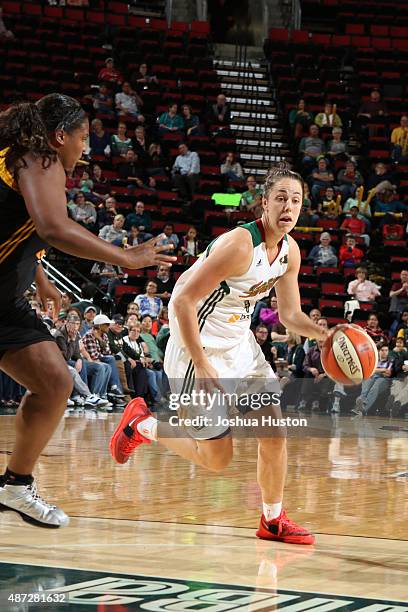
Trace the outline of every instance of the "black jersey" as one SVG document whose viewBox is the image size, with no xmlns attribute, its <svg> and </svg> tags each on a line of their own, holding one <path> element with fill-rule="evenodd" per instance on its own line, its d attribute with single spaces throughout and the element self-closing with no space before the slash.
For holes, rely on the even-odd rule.
<svg viewBox="0 0 408 612">
<path fill-rule="evenodd" d="M 11 174 L 6 167 L 5 158 L 6 148 L 0 152 L 0 311 L 8 305 L 18 302 L 34 280 L 38 255 L 47 245 L 36 233 L 34 224 L 29 215 L 23 198 Z"/>
</svg>

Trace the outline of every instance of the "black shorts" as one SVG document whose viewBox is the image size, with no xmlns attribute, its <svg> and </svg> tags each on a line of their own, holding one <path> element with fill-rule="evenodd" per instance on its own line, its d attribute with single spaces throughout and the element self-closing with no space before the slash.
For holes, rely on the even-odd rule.
<svg viewBox="0 0 408 612">
<path fill-rule="evenodd" d="M 54 340 L 47 327 L 38 317 L 36 313 L 25 300 L 20 303 L 11 305 L 6 308 L 0 307 L 0 360 L 7 350 L 16 350 L 41 342 Z"/>
</svg>

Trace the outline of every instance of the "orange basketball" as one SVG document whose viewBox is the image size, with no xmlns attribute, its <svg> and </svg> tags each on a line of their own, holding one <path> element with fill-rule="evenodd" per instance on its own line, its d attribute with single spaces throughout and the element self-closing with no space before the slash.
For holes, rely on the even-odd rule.
<svg viewBox="0 0 408 612">
<path fill-rule="evenodd" d="M 377 366 L 378 358 L 378 352 L 374 342 L 363 329 L 355 325 L 349 324 L 342 324 L 336 326 L 334 333 L 325 342 L 321 351 L 321 358 L 323 367 L 327 375 L 333 380 L 344 385 L 355 385 L 370 377 L 373 373 Z"/>
</svg>

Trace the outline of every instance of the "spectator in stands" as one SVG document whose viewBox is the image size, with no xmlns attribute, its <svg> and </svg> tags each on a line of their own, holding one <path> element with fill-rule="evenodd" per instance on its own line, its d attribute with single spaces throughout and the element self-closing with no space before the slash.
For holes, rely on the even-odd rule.
<svg viewBox="0 0 408 612">
<path fill-rule="evenodd" d="M 349 268 L 358 266 L 364 256 L 364 252 L 356 247 L 356 242 L 354 238 L 350 236 L 351 237 L 347 237 L 346 244 L 340 247 L 339 256 L 339 261 L 340 265 L 344 268 Z"/>
<path fill-rule="evenodd" d="M 107 58 L 105 61 L 105 67 L 101 69 L 98 75 L 98 81 L 104 81 L 112 83 L 119 85 L 124 81 L 123 77 L 120 71 L 115 68 L 113 58 Z"/>
<path fill-rule="evenodd" d="M 157 175 L 162 176 L 166 176 L 170 169 L 170 163 L 168 157 L 163 154 L 162 148 L 160 143 L 152 143 L 149 147 L 148 153 L 149 155 L 148 167 L 147 170 L 149 175 L 155 176 Z"/>
<path fill-rule="evenodd" d="M 122 86 L 122 92 L 115 94 L 115 107 L 119 116 L 128 116 L 136 118 L 140 123 L 144 123 L 145 119 L 140 110 L 143 104 L 142 100 L 135 91 L 132 90 L 129 82 L 124 82 Z"/>
<path fill-rule="evenodd" d="M 334 127 L 332 131 L 332 139 L 328 141 L 327 148 L 327 154 L 331 160 L 344 160 L 348 159 L 348 150 L 347 143 L 342 140 L 342 127 Z"/>
<path fill-rule="evenodd" d="M 90 273 L 98 284 L 99 289 L 104 293 L 107 293 L 111 298 L 115 298 L 115 291 L 116 287 L 121 285 L 123 276 L 123 272 L 119 266 L 115 266 L 111 264 L 99 262 L 96 262 L 91 269 Z"/>
<path fill-rule="evenodd" d="M 141 326 L 138 322 L 129 326 L 128 331 L 123 337 L 123 349 L 126 355 L 127 360 L 125 365 L 127 377 L 128 385 L 132 391 L 133 397 L 146 397 L 148 390 L 148 378 L 146 366 L 146 362 L 143 347 L 143 341 L 140 336 L 141 330 Z"/>
<path fill-rule="evenodd" d="M 342 223 L 340 230 L 346 231 L 347 233 L 353 235 L 351 236 L 362 238 L 368 246 L 370 243 L 370 237 L 366 233 L 366 225 L 364 221 L 359 217 L 359 210 L 357 206 L 352 206 L 350 211 L 351 215 L 350 217 L 346 217 Z"/>
<path fill-rule="evenodd" d="M 93 195 L 99 200 L 105 200 L 108 198 L 110 190 L 110 184 L 106 177 L 103 174 L 101 166 L 98 164 L 94 164 L 92 168 L 93 191 Z"/>
<path fill-rule="evenodd" d="M 358 213 L 357 218 L 364 221 L 367 229 L 369 229 L 370 225 L 369 221 L 372 216 L 371 208 L 369 203 L 372 197 L 367 197 L 366 201 L 363 201 L 362 196 L 364 192 L 364 187 L 360 186 L 356 191 L 355 196 L 347 199 L 342 208 L 343 213 L 347 216 L 351 216 L 351 210 L 353 207 L 357 207 L 359 212 Z"/>
<path fill-rule="evenodd" d="M 145 344 L 144 350 L 146 359 L 146 365 L 152 374 L 148 373 L 149 389 L 152 394 L 155 403 L 159 400 L 165 387 L 165 380 L 166 378 L 162 366 L 162 358 L 155 339 L 151 332 L 152 326 L 152 319 L 149 315 L 145 315 L 141 321 L 141 337 Z"/>
<path fill-rule="evenodd" d="M 169 244 L 169 247 L 174 246 L 167 251 L 162 251 L 163 253 L 172 254 L 177 252 L 179 241 L 178 235 L 174 233 L 174 227 L 172 223 L 168 223 L 164 225 L 163 231 L 158 237 L 157 246 L 165 245 Z"/>
<path fill-rule="evenodd" d="M 323 214 L 325 218 L 333 219 L 337 219 L 342 212 L 342 208 L 339 199 L 335 194 L 334 188 L 330 186 L 326 188 L 322 201 L 318 203 L 318 212 Z"/>
<path fill-rule="evenodd" d="M 82 175 L 79 182 L 79 187 L 80 191 L 81 191 L 88 196 L 92 194 L 93 188 L 93 181 L 90 176 L 89 172 L 87 170 L 83 169 L 82 171 Z"/>
<path fill-rule="evenodd" d="M 300 99 L 298 103 L 297 108 L 292 109 L 289 113 L 289 118 L 288 116 L 289 123 L 293 131 L 295 139 L 299 139 L 302 137 L 303 133 L 309 130 L 310 126 L 313 122 L 313 115 L 305 110 L 305 99 Z"/>
<path fill-rule="evenodd" d="M 408 115 L 403 115 L 400 120 L 400 126 L 393 129 L 391 136 L 391 155 L 394 162 L 397 163 L 406 161 L 408 157 Z"/>
<path fill-rule="evenodd" d="M 211 106 L 209 116 L 209 121 L 214 124 L 216 124 L 223 127 L 228 126 L 231 120 L 231 113 L 230 106 L 227 102 L 225 94 L 219 94 L 215 104 Z"/>
<path fill-rule="evenodd" d="M 146 63 L 141 63 L 138 70 L 132 74 L 131 78 L 131 82 L 134 87 L 139 91 L 145 89 L 147 85 L 154 83 L 155 84 L 159 83 L 157 76 L 148 74 L 148 68 Z"/>
<path fill-rule="evenodd" d="M 99 87 L 97 92 L 92 96 L 93 106 L 96 112 L 102 113 L 108 115 L 114 115 L 113 104 L 113 98 L 111 92 L 108 88 L 107 83 L 101 83 Z"/>
<path fill-rule="evenodd" d="M 125 122 L 119 122 L 118 127 L 117 134 L 113 134 L 111 138 L 111 148 L 113 156 L 125 156 L 127 151 L 132 148 L 132 139 L 126 136 L 127 128 Z"/>
<path fill-rule="evenodd" d="M 178 154 L 173 165 L 172 174 L 174 185 L 179 192 L 181 198 L 186 201 L 191 201 L 198 185 L 200 170 L 200 159 L 197 153 L 189 150 L 187 143 L 180 143 L 178 147 Z"/>
<path fill-rule="evenodd" d="M 116 208 L 116 199 L 112 196 L 108 196 L 104 203 L 100 204 L 97 211 L 98 227 L 100 230 L 103 226 L 112 224 L 114 220 L 114 217 L 118 214 Z"/>
<path fill-rule="evenodd" d="M 389 294 L 389 296 L 391 299 L 390 304 L 389 311 L 395 313 L 401 313 L 408 309 L 408 269 L 403 269 L 400 273 L 400 282 L 393 284 Z"/>
<path fill-rule="evenodd" d="M 163 265 L 159 265 L 157 271 L 157 275 L 155 279 L 157 287 L 157 291 L 156 296 L 162 300 L 163 304 L 167 304 L 171 296 L 175 283 L 174 279 L 170 272 L 171 269 L 167 266 Z"/>
<path fill-rule="evenodd" d="M 314 268 L 321 267 L 337 267 L 337 261 L 338 261 L 335 250 L 330 244 L 331 240 L 331 235 L 327 232 L 323 232 L 320 237 L 320 244 L 313 247 L 310 252 L 308 256 L 308 260 Z"/>
<path fill-rule="evenodd" d="M 373 202 L 374 212 L 392 213 L 396 213 L 400 212 L 405 213 L 407 209 L 405 204 L 404 204 L 395 198 L 396 194 L 396 190 L 394 185 L 387 181 L 380 182 L 376 188 L 377 194 Z"/>
<path fill-rule="evenodd" d="M 378 349 L 378 362 L 377 367 L 373 375 L 369 379 L 362 381 L 362 387 L 360 396 L 356 400 L 356 406 L 350 411 L 355 414 L 366 416 L 375 403 L 378 397 L 391 386 L 389 380 L 392 376 L 392 363 L 389 358 L 389 347 L 386 345 Z"/>
<path fill-rule="evenodd" d="M 388 343 L 388 339 L 386 333 L 381 329 L 377 315 L 373 313 L 369 315 L 365 329 L 366 333 L 368 334 L 378 347 Z"/>
<path fill-rule="evenodd" d="M 307 183 L 305 183 L 304 190 L 304 197 L 301 212 L 298 218 L 297 227 L 314 227 L 319 219 L 319 215 L 315 213 L 317 209 L 314 204 L 312 207 L 312 203 L 309 197 L 309 188 Z"/>
<path fill-rule="evenodd" d="M 387 166 L 382 162 L 378 162 L 374 167 L 374 171 L 369 175 L 366 182 L 366 186 L 368 190 L 370 190 L 375 187 L 380 183 L 384 181 L 388 181 L 392 183 L 393 181 L 393 176 L 391 172 L 387 170 Z"/>
<path fill-rule="evenodd" d="M 149 239 L 150 234 L 146 234 L 142 232 L 141 233 L 139 229 L 136 225 L 132 225 L 130 229 L 127 233 L 128 241 L 128 245 L 131 246 L 136 246 L 141 244 L 147 240 Z"/>
<path fill-rule="evenodd" d="M 85 199 L 85 194 L 79 191 L 74 197 L 74 204 L 71 208 L 71 215 L 74 220 L 82 225 L 87 229 L 92 232 L 96 231 L 96 227 L 97 213 L 95 208 L 93 204 Z"/>
<path fill-rule="evenodd" d="M 181 133 L 184 129 L 184 121 L 182 117 L 177 113 L 178 109 L 178 105 L 175 103 L 171 103 L 168 108 L 168 111 L 161 114 L 158 119 L 159 127 L 159 134 L 164 135 L 168 133 L 180 132 Z"/>
<path fill-rule="evenodd" d="M 96 118 L 91 121 L 91 129 L 90 138 L 89 142 L 91 150 L 91 155 L 104 155 L 109 156 L 111 152 L 111 138 L 110 134 L 103 129 L 103 125 L 101 119 Z"/>
<path fill-rule="evenodd" d="M 318 157 L 325 154 L 325 145 L 323 140 L 319 136 L 319 129 L 316 124 L 312 124 L 309 128 L 309 134 L 301 139 L 299 146 L 299 153 L 301 157 L 301 162 L 305 173 L 309 173 L 315 164 Z"/>
<path fill-rule="evenodd" d="M 156 281 L 151 280 L 146 283 L 145 289 L 145 293 L 137 295 L 134 301 L 139 307 L 140 313 L 143 318 L 146 314 L 150 316 L 152 320 L 156 320 L 163 306 L 162 300 L 157 296 L 158 287 Z"/>
<path fill-rule="evenodd" d="M 379 90 L 374 90 L 370 93 L 370 97 L 369 101 L 363 103 L 360 108 L 357 116 L 358 118 L 369 119 L 381 116 L 386 116 L 388 113 L 387 107 L 383 101 L 381 101 L 381 96 Z"/>
<path fill-rule="evenodd" d="M 147 181 L 146 173 L 144 168 L 136 153 L 130 148 L 126 153 L 123 163 L 120 164 L 118 169 L 120 178 L 128 182 L 128 189 L 139 188 L 144 188 Z M 151 177 L 150 180 L 154 180 Z"/>
<path fill-rule="evenodd" d="M 197 258 L 201 250 L 201 246 L 199 241 L 197 238 L 197 229 L 194 227 L 190 227 L 187 232 L 185 236 L 182 237 L 180 249 L 181 253 L 185 258 L 188 261 L 190 257 Z"/>
<path fill-rule="evenodd" d="M 259 311 L 259 323 L 265 325 L 270 332 L 274 325 L 280 324 L 278 309 L 278 301 L 276 295 L 272 293 L 269 297 L 269 304 L 265 305 L 261 304 L 261 307 Z"/>
<path fill-rule="evenodd" d="M 346 163 L 346 167 L 340 170 L 337 176 L 336 184 L 344 199 L 345 200 L 355 194 L 357 188 L 364 183 L 363 177 L 360 172 L 356 169 L 356 165 L 354 161 L 350 159 Z"/>
<path fill-rule="evenodd" d="M 389 357 L 394 363 L 399 357 L 403 360 L 408 360 L 408 348 L 405 343 L 403 336 L 397 337 L 394 344 L 394 348 L 389 352 Z M 408 311 L 406 311 L 406 312 L 408 316 Z"/>
<path fill-rule="evenodd" d="M 312 410 L 317 410 L 320 406 L 320 399 L 324 398 L 325 403 L 329 393 L 333 387 L 333 383 L 324 371 L 321 360 L 321 349 L 324 342 L 318 341 L 310 348 L 305 357 L 303 363 L 303 370 L 305 377 L 302 382 L 301 389 L 299 395 L 301 399 L 297 406 L 297 411 L 304 411 L 311 399 L 312 401 Z"/>
<path fill-rule="evenodd" d="M 94 319 L 97 314 L 97 309 L 94 305 L 90 305 L 85 308 L 83 315 L 83 319 L 82 323 L 80 327 L 80 332 L 79 332 L 81 337 L 91 329 L 92 329 Z"/>
<path fill-rule="evenodd" d="M 323 111 L 316 115 L 314 122 L 319 128 L 326 127 L 342 127 L 342 121 L 340 117 L 337 113 L 333 112 L 333 105 L 330 103 L 326 103 Z"/>
<path fill-rule="evenodd" d="M 130 302 L 127 306 L 127 316 L 132 315 L 136 315 L 138 318 L 140 315 L 140 310 L 138 305 L 134 302 Z"/>
<path fill-rule="evenodd" d="M 152 237 L 151 231 L 152 229 L 152 221 L 149 213 L 145 209 L 145 204 L 140 200 L 136 202 L 134 212 L 128 214 L 126 218 L 125 228 L 129 229 L 133 226 L 137 226 L 140 232 L 142 232 L 145 236 L 145 240 L 148 237 Z"/>
<path fill-rule="evenodd" d="M 75 297 L 73 293 L 69 291 L 65 291 L 61 293 L 61 309 L 67 312 L 73 301 L 74 301 Z"/>
<path fill-rule="evenodd" d="M 390 400 L 392 412 L 399 413 L 406 416 L 408 391 L 408 351 L 402 351 L 393 359 L 393 368 L 395 377 L 392 381 L 389 400 Z M 387 401 L 386 408 L 390 407 Z"/>
<path fill-rule="evenodd" d="M 135 152 L 138 156 L 142 163 L 148 163 L 148 154 L 149 144 L 146 138 L 146 132 L 144 126 L 138 125 L 135 129 L 135 135 L 133 141 L 132 147 Z"/>
<path fill-rule="evenodd" d="M 320 191 L 328 186 L 332 186 L 334 181 L 334 176 L 328 165 L 327 161 L 324 157 L 320 157 L 317 161 L 317 167 L 313 170 L 312 175 L 312 186 L 311 191 L 312 197 L 316 203 L 319 198 Z"/>
<path fill-rule="evenodd" d="M 360 302 L 366 302 L 373 303 L 380 294 L 380 289 L 378 285 L 367 279 L 367 269 L 359 266 L 356 270 L 356 279 L 349 282 L 347 289 L 347 293 L 352 296 Z"/>
<path fill-rule="evenodd" d="M 4 22 L 3 17 L 3 10 L 1 6 L 0 9 L 0 41 L 5 40 L 12 40 L 14 39 L 14 35 L 12 31 L 8 29 L 7 28 Z"/>
<path fill-rule="evenodd" d="M 389 223 L 385 223 L 382 227 L 382 234 L 385 241 L 404 241 L 404 229 L 403 225 L 397 223 L 391 222 Z"/>
<path fill-rule="evenodd" d="M 181 109 L 185 132 L 187 137 L 191 135 L 200 135 L 201 132 L 200 127 L 200 121 L 199 116 L 192 113 L 192 107 L 188 104 L 183 104 Z"/>
<path fill-rule="evenodd" d="M 110 373 L 108 386 L 110 390 L 110 394 L 115 403 L 119 404 L 123 404 L 123 393 L 115 358 L 111 353 L 109 345 L 109 339 L 107 334 L 111 321 L 106 315 L 100 314 L 95 317 L 92 329 L 85 334 L 82 339 L 85 348 L 94 362 L 107 364 L 110 368 Z"/>
<path fill-rule="evenodd" d="M 129 388 L 127 373 L 132 369 L 128 361 L 127 346 L 124 342 L 124 337 L 126 333 L 124 329 L 124 317 L 120 314 L 115 314 L 113 317 L 107 333 L 111 354 L 114 356 L 122 388 L 125 394 L 124 400 L 127 402 L 131 399 L 128 394 L 133 394 L 134 388 Z"/>
<path fill-rule="evenodd" d="M 275 372 L 275 366 L 274 359 L 277 355 L 276 347 L 273 347 L 269 338 L 269 331 L 267 326 L 261 323 L 255 328 L 255 338 L 262 351 L 264 355 L 266 360 L 270 363 Z"/>
<path fill-rule="evenodd" d="M 222 175 L 226 175 L 230 179 L 234 181 L 240 181 L 244 179 L 244 175 L 242 167 L 240 163 L 236 159 L 235 153 L 229 151 L 226 155 L 224 162 L 221 166 L 220 170 Z"/>
<path fill-rule="evenodd" d="M 246 182 L 247 190 L 243 194 L 240 203 L 240 209 L 248 211 L 252 210 L 261 202 L 262 196 L 262 188 L 257 187 L 256 178 L 252 175 L 248 175 Z"/>
<path fill-rule="evenodd" d="M 104 240 L 118 245 L 122 245 L 124 237 L 127 237 L 126 231 L 123 228 L 125 220 L 124 215 L 119 214 L 114 217 L 113 224 L 104 226 L 99 232 L 99 237 Z"/>
</svg>

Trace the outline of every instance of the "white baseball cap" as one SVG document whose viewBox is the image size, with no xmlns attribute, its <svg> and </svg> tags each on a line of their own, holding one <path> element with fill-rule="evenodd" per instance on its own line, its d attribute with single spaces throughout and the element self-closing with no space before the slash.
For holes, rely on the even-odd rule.
<svg viewBox="0 0 408 612">
<path fill-rule="evenodd" d="M 107 324 L 111 324 L 112 322 L 107 316 L 103 314 L 98 314 L 100 315 L 96 315 L 94 319 L 93 324 L 95 326 Z"/>
</svg>

